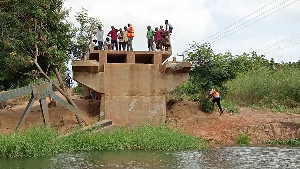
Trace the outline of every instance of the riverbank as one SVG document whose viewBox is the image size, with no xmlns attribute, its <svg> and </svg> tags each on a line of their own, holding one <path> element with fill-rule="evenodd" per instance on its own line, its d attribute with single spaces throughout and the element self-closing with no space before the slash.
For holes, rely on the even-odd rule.
<svg viewBox="0 0 300 169">
<path fill-rule="evenodd" d="M 129 150 L 152 150 L 169 151 L 192 150 L 198 150 L 206 147 L 206 142 L 202 139 L 194 136 L 190 136 L 164 126 L 154 126 L 147 125 L 131 128 L 119 128 L 112 131 L 104 131 L 100 132 L 76 130 L 76 131 L 64 136 L 60 136 L 56 130 L 37 127 L 32 128 L 24 132 L 5 135 L 0 135 L 0 158 L 20 158 L 35 157 L 65 153 L 70 153 L 88 151 L 106 151 Z"/>
<path fill-rule="evenodd" d="M 219 112 L 205 113 L 199 110 L 197 103 L 188 101 L 181 101 L 176 103 L 167 111 L 168 119 L 168 126 L 179 129 L 185 133 L 196 136 L 200 136 L 209 142 L 211 146 L 236 146 L 236 138 L 241 134 L 247 134 L 250 138 L 250 144 L 257 145 L 269 140 L 292 140 L 300 137 L 300 114 L 285 113 L 271 112 L 248 108 L 239 108 L 239 113 L 235 114 L 226 113 L 220 116 Z"/>
<path fill-rule="evenodd" d="M 236 138 L 241 134 L 247 134 L 250 138 L 250 144 L 255 145 L 270 140 L 292 140 L 300 137 L 300 115 L 298 114 L 271 112 L 247 108 L 239 108 L 239 114 L 230 114 L 226 112 L 221 117 L 218 112 L 209 113 L 205 113 L 199 110 L 197 103 L 188 101 L 179 101 L 171 106 L 167 111 L 167 126 L 187 134 L 205 139 L 211 146 L 236 146 Z M 59 105 L 49 107 L 50 121 L 54 129 L 58 130 L 59 134 L 65 134 L 77 128 L 78 126 L 75 116 L 69 111 Z M 0 110 L 0 133 L 5 134 L 13 133 L 13 132 L 19 121 L 27 104 L 25 101 L 23 104 L 6 108 Z M 99 118 L 99 102 L 89 100 L 77 95 L 72 95 L 73 100 L 81 110 L 85 111 L 92 120 L 96 122 Z M 33 107 L 21 129 L 23 131 L 33 126 L 43 126 L 42 115 L 37 101 Z"/>
</svg>

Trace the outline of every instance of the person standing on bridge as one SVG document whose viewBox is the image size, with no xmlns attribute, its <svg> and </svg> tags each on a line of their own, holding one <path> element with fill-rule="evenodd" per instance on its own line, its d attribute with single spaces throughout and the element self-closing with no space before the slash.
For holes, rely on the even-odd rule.
<svg viewBox="0 0 300 169">
<path fill-rule="evenodd" d="M 133 45 L 134 31 L 134 27 L 133 29 L 132 24 L 129 23 L 128 26 L 127 34 L 128 42 L 127 51 L 133 51 Z"/>
<path fill-rule="evenodd" d="M 117 34 L 119 30 L 117 28 L 116 30 L 114 26 L 111 26 L 111 30 L 107 35 L 107 36 L 111 36 L 111 44 L 113 44 L 113 46 L 112 50 L 114 50 L 114 46 L 115 47 L 117 51 L 118 49 Z"/>
<path fill-rule="evenodd" d="M 211 89 L 210 92 L 209 97 L 212 98 L 212 102 L 215 103 L 216 102 L 218 106 L 220 111 L 220 115 L 224 114 L 223 113 L 223 112 L 220 102 L 221 98 L 220 94 L 217 90 L 213 89 Z"/>
<path fill-rule="evenodd" d="M 97 30 L 94 30 L 93 32 L 96 36 L 96 38 L 98 42 L 98 48 L 99 50 L 103 50 L 103 45 L 104 39 L 103 41 L 104 30 L 103 32 L 102 27 L 103 26 L 99 25 Z"/>
<path fill-rule="evenodd" d="M 147 40 L 148 44 L 148 47 L 149 51 L 154 51 L 153 44 L 154 33 L 155 33 L 153 29 L 151 29 L 151 26 L 147 26 L 147 30 L 148 30 L 146 35 L 148 42 Z"/>
</svg>

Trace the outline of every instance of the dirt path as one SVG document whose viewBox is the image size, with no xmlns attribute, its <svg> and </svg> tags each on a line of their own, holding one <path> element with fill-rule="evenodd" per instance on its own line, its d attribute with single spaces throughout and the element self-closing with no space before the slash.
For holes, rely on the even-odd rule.
<svg viewBox="0 0 300 169">
<path fill-rule="evenodd" d="M 198 108 L 197 104 L 193 102 L 181 101 L 173 105 L 171 109 L 167 111 L 169 121 L 169 125 L 185 132 L 186 133 L 202 137 L 207 140 L 213 145 L 235 145 L 236 137 L 241 133 L 247 133 L 250 137 L 251 144 L 258 144 L 263 141 L 272 140 L 283 140 L 299 138 L 300 136 L 300 115 L 298 114 L 278 113 L 268 112 L 246 108 L 240 108 L 240 114 L 229 114 L 227 113 L 221 116 L 216 112 L 210 114 L 201 112 Z"/>
<path fill-rule="evenodd" d="M 225 145 L 227 146 L 235 144 L 236 137 L 241 133 L 247 133 L 250 137 L 250 139 L 253 144 L 257 144 L 267 140 L 283 140 L 299 138 L 300 136 L 300 115 L 296 114 L 276 113 L 268 112 L 246 108 L 241 108 L 239 114 L 225 114 L 221 116 L 216 112 L 209 114 L 201 112 L 198 108 L 197 103 L 186 101 L 176 102 L 167 112 L 168 120 L 168 125 L 189 134 L 193 135 L 200 136 L 209 141 L 212 145 L 216 145 L 220 146 Z M 75 116 L 69 111 L 60 105 L 49 109 L 50 119 L 52 126 L 60 130 L 60 132 L 65 133 L 78 126 Z M 6 109 L 0 109 L 0 133 L 12 133 L 16 127 L 26 107 L 27 103 Z M 22 130 L 26 129 L 31 126 L 36 125 L 43 126 L 42 116 L 38 102 L 35 103 L 24 124 L 21 129 Z M 89 100 L 83 99 L 79 96 L 73 94 L 72 98 L 79 108 L 85 112 L 89 112 L 89 116 L 96 121 L 97 117 L 90 111 L 99 110 L 98 105 Z"/>
</svg>

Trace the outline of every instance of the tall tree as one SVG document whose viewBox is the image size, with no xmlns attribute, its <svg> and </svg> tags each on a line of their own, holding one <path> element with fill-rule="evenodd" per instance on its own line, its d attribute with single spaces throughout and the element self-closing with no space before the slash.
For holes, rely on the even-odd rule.
<svg viewBox="0 0 300 169">
<path fill-rule="evenodd" d="M 75 17 L 80 26 L 76 28 L 73 24 L 72 33 L 72 44 L 69 50 L 70 55 L 75 59 L 82 59 L 86 55 L 89 53 L 89 47 L 90 43 L 92 43 L 93 30 L 94 30 L 99 26 L 103 26 L 101 21 L 99 19 L 92 17 L 89 16 L 86 9 L 82 8 L 82 11 L 76 13 Z"/>
<path fill-rule="evenodd" d="M 1 35 L 0 40 L 0 63 L 2 70 L 0 73 L 0 85 L 5 89 L 13 88 L 29 84 L 32 80 L 47 76 L 49 81 L 49 75 L 54 74 L 53 70 L 57 68 L 64 71 L 66 68 L 65 64 L 69 59 L 66 52 L 69 47 L 71 42 L 70 25 L 66 20 L 66 17 L 69 11 L 62 10 L 63 0 L 5 0 L 0 2 L 0 16 L 1 20 L 0 25 L 0 31 Z"/>
<path fill-rule="evenodd" d="M 221 87 L 226 81 L 235 77 L 236 73 L 231 65 L 233 57 L 229 51 L 225 54 L 214 54 L 214 52 L 209 44 L 202 44 L 200 45 L 196 43 L 191 46 L 188 55 L 187 61 L 191 62 L 192 66 L 191 73 L 190 72 L 191 80 L 194 84 L 199 86 L 202 91 L 206 91 L 210 88 L 215 87 Z"/>
</svg>

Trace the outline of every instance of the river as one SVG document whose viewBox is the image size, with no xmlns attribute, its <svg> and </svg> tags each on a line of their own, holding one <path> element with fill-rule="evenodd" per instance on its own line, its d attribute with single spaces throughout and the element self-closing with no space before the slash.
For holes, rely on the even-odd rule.
<svg viewBox="0 0 300 169">
<path fill-rule="evenodd" d="M 175 169 L 179 168 L 190 169 L 210 168 L 221 169 L 232 169 L 277 168 L 281 169 L 294 168 L 300 168 L 300 148 L 268 147 L 224 147 L 220 148 L 213 148 L 204 150 L 196 151 L 162 152 L 164 151 L 108 151 L 88 152 L 84 152 L 68 154 L 61 154 L 54 156 L 36 158 L 20 159 L 0 159 L 0 168 L 3 169 L 78 169 L 117 168 L 141 169 L 146 168 L 170 168 Z"/>
</svg>

